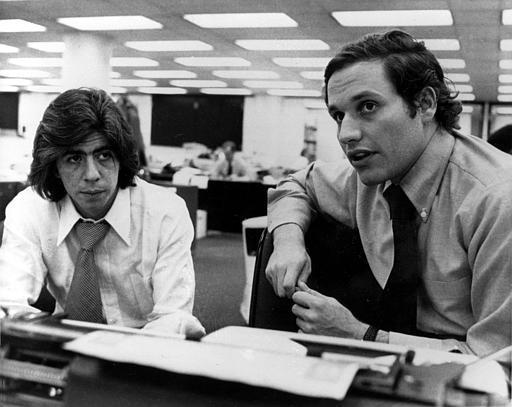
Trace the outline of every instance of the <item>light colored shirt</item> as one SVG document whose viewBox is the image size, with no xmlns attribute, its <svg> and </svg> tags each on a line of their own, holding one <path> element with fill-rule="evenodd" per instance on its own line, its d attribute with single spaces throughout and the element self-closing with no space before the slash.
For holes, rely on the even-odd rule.
<svg viewBox="0 0 512 407">
<path fill-rule="evenodd" d="M 190 247 L 193 237 L 193 227 L 184 201 L 171 190 L 136 179 L 137 186 L 119 190 L 112 206 L 104 218 L 111 226 L 104 239 L 94 247 L 95 261 L 100 274 L 99 281 L 104 315 L 108 324 L 130 327 L 142 327 L 175 333 L 183 333 L 188 323 L 203 329 L 198 320 L 191 315 L 194 301 L 195 279 Z M 0 251 L 0 304 L 15 311 L 30 309 L 29 305 L 37 300 L 42 286 L 46 281 L 49 290 L 56 300 L 56 313 L 63 311 L 73 276 L 75 264 L 80 247 L 75 225 L 81 218 L 68 195 L 57 203 L 45 200 L 29 187 L 17 195 L 7 207 L 3 241 Z"/>
<path fill-rule="evenodd" d="M 433 137 L 423 153 L 399 183 L 417 211 L 419 221 L 418 240 L 421 274 L 421 285 L 418 293 L 417 326 L 419 330 L 438 334 L 468 336 L 465 343 L 449 340 L 426 339 L 390 332 L 390 342 L 445 349 L 450 349 L 455 346 L 464 351 L 484 355 L 510 345 L 512 340 L 512 157 L 497 150 L 484 141 L 476 137 L 444 133 Z M 364 186 L 347 159 L 336 164 L 316 163 L 290 177 L 269 193 L 269 227 L 271 231 L 284 223 L 295 223 L 306 231 L 312 216 L 317 212 L 328 214 L 347 226 L 358 229 L 366 256 L 373 273 L 380 286 L 384 287 L 393 266 L 394 248 L 392 227 L 388 205 L 382 194 L 389 182 L 374 186 Z"/>
</svg>

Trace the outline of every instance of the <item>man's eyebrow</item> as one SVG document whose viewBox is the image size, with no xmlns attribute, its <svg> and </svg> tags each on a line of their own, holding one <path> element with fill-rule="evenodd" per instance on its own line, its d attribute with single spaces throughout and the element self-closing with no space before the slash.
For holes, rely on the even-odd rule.
<svg viewBox="0 0 512 407">
<path fill-rule="evenodd" d="M 64 151 L 63 155 L 78 154 L 85 155 L 88 154 L 84 151 L 80 149 L 76 148 L 70 148 L 65 151 Z M 92 153 L 93 154 L 107 150 L 112 150 L 112 148 L 108 145 L 103 145 L 93 150 Z"/>
</svg>

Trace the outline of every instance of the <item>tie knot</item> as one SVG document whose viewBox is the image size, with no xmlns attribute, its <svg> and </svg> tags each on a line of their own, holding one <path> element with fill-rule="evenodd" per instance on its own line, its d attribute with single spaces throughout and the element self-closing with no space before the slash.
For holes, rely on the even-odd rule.
<svg viewBox="0 0 512 407">
<path fill-rule="evenodd" d="M 106 234 L 109 228 L 109 224 L 105 221 L 98 223 L 79 221 L 76 226 L 76 228 L 81 247 L 86 250 L 91 250 Z"/>
<path fill-rule="evenodd" d="M 391 219 L 395 220 L 413 220 L 416 215 L 416 210 L 412 204 L 409 199 L 400 186 L 392 184 L 384 192 L 384 196 L 388 203 L 390 209 L 390 213 Z"/>
</svg>

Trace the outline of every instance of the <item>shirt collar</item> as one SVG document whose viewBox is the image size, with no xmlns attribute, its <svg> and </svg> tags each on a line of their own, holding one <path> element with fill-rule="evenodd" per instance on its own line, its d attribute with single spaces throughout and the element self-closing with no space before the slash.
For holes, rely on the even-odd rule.
<svg viewBox="0 0 512 407">
<path fill-rule="evenodd" d="M 407 173 L 400 182 L 400 185 L 418 212 L 423 223 L 427 221 L 438 189 L 452 153 L 455 142 L 455 136 L 445 131 L 434 133 L 425 149 L 416 162 Z"/>
<path fill-rule="evenodd" d="M 124 189 L 119 189 L 115 199 L 110 209 L 104 218 L 127 245 L 131 245 L 130 234 L 131 223 L 130 208 L 130 191 L 128 187 Z M 60 245 L 70 232 L 78 220 L 83 218 L 77 211 L 69 195 L 66 195 L 60 202 L 60 214 L 57 239 L 57 245 Z"/>
</svg>

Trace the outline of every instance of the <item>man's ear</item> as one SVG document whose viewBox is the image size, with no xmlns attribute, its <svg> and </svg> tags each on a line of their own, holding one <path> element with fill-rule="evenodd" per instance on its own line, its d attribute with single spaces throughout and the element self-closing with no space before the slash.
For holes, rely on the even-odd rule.
<svg viewBox="0 0 512 407">
<path fill-rule="evenodd" d="M 437 96 L 435 91 L 432 87 L 428 86 L 420 91 L 417 95 L 416 100 L 417 111 L 424 121 L 428 121 L 433 120 L 437 109 Z"/>
</svg>

